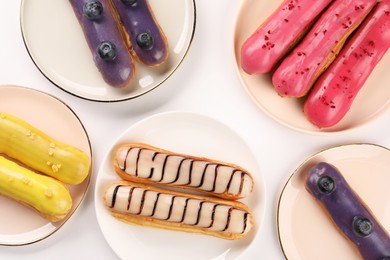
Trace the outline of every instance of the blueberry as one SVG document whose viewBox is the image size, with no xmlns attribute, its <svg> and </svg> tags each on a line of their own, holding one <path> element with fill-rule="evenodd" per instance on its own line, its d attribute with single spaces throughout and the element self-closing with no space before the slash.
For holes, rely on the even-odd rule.
<svg viewBox="0 0 390 260">
<path fill-rule="evenodd" d="M 98 47 L 98 52 L 101 58 L 106 61 L 114 60 L 116 56 L 116 46 L 111 42 L 108 41 L 104 41 L 100 43 Z"/>
<path fill-rule="evenodd" d="M 354 231 L 359 235 L 365 237 L 369 235 L 373 232 L 373 223 L 368 219 L 360 216 L 356 216 L 358 217 L 355 217 L 352 224 L 353 226 Z"/>
<path fill-rule="evenodd" d="M 335 183 L 333 179 L 329 176 L 325 175 L 321 177 L 320 177 L 317 183 L 319 190 L 323 193 L 328 194 L 332 193 L 335 188 Z"/>
<path fill-rule="evenodd" d="M 146 32 L 142 32 L 137 35 L 136 41 L 138 46 L 142 49 L 149 49 L 153 47 L 153 38 L 150 34 Z"/>
<path fill-rule="evenodd" d="M 103 8 L 102 4 L 98 1 L 97 0 L 93 0 L 85 3 L 83 7 L 83 12 L 86 17 L 91 20 L 96 20 L 100 18 L 102 16 Z"/>
<path fill-rule="evenodd" d="M 124 4 L 129 5 L 133 5 L 138 1 L 136 0 L 121 0 Z"/>
</svg>

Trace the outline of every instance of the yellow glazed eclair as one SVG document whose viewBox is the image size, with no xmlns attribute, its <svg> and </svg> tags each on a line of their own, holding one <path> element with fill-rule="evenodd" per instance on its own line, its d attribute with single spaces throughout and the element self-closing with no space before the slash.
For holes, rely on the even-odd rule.
<svg viewBox="0 0 390 260">
<path fill-rule="evenodd" d="M 65 183 L 72 184 L 79 184 L 88 176 L 90 168 L 91 160 L 89 156 L 84 152 L 77 148 L 66 144 L 51 137 L 23 120 L 12 115 L 0 112 L 0 152 L 14 159 L 35 170 L 55 178 Z"/>
<path fill-rule="evenodd" d="M 69 212 L 72 206 L 72 198 L 67 187 L 63 184 L 51 177 L 42 175 L 34 172 L 0 155 L 0 195 L 6 196 L 32 208 L 45 218 L 52 222 L 55 222 L 63 219 Z"/>
</svg>

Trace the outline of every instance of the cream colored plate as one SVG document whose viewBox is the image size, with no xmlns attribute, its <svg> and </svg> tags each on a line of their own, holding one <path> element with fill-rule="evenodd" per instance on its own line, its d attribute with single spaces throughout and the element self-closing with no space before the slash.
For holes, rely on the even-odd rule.
<svg viewBox="0 0 390 260">
<path fill-rule="evenodd" d="M 221 257 L 220 259 L 235 259 L 247 249 L 259 231 L 263 219 L 265 200 L 264 183 L 255 158 L 246 144 L 235 132 L 223 124 L 211 118 L 196 114 L 185 112 L 169 112 L 152 116 L 141 121 L 132 126 L 122 134 L 108 153 L 99 170 L 95 191 L 95 204 L 98 222 L 103 233 L 108 243 L 121 259 L 185 259 L 189 260 L 210 259 Z M 254 216 L 255 225 L 250 234 L 239 240 L 233 241 L 202 235 L 142 227 L 126 224 L 114 218 L 105 207 L 103 201 L 104 192 L 113 181 L 120 179 L 116 174 L 113 168 L 113 159 L 117 146 L 127 142 L 142 142 L 165 149 L 181 153 L 211 158 L 240 165 L 252 173 L 255 181 L 255 187 L 253 192 L 249 197 L 242 201 L 250 207 Z"/>
<path fill-rule="evenodd" d="M 135 98 L 145 94 L 159 86 L 172 75 L 183 60 L 189 48 L 194 35 L 196 13 L 194 0 L 149 0 L 150 4 L 159 23 L 166 35 L 170 51 L 168 61 L 157 68 L 152 68 L 136 63 L 136 76 L 130 85 L 124 89 L 117 89 L 110 86 L 103 80 L 93 61 L 91 52 L 88 46 L 81 28 L 69 2 L 69 1 L 38 0 L 30 1 L 22 0 L 21 9 L 21 28 L 26 47 L 32 59 L 40 71 L 53 83 L 65 91 L 78 97 L 94 101 L 107 102 L 121 101 Z"/>
<path fill-rule="evenodd" d="M 288 180 L 281 194 L 278 207 L 277 220 L 280 243 L 284 254 L 287 259 L 315 260 L 342 259 L 362 259 L 354 247 L 336 228 L 322 208 L 306 190 L 304 186 L 304 177 L 308 169 L 316 163 L 323 161 L 330 163 L 337 167 L 350 185 L 372 211 L 385 228 L 390 232 L 390 200 L 388 194 L 390 179 L 390 149 L 372 144 L 352 144 L 332 148 L 322 151 L 310 157 L 299 166 Z"/>
<path fill-rule="evenodd" d="M 79 148 L 91 156 L 91 149 L 88 136 L 82 124 L 76 114 L 65 104 L 56 98 L 42 92 L 28 88 L 12 86 L 0 86 L 0 111 L 12 114 L 26 121 L 32 125 L 42 130 L 51 136 L 68 144 Z M 73 201 L 73 206 L 70 213 L 64 220 L 54 223 L 49 222 L 41 217 L 33 210 L 10 199 L 0 196 L 0 245 L 22 245 L 34 243 L 46 238 L 62 227 L 74 213 L 82 201 L 87 191 L 89 185 L 91 174 L 79 185 L 68 185 Z"/>
<path fill-rule="evenodd" d="M 335 126 L 321 130 L 310 123 L 303 114 L 303 99 L 282 98 L 277 94 L 272 85 L 270 74 L 260 75 L 248 75 L 240 68 L 240 50 L 243 43 L 282 2 L 281 0 L 273 0 L 269 1 L 259 0 L 244 0 L 237 16 L 236 25 L 234 29 L 234 52 L 237 72 L 243 86 L 256 105 L 269 116 L 278 122 L 290 128 L 307 133 L 316 134 L 325 134 L 345 132 L 362 126 L 370 122 L 388 110 L 390 106 L 390 89 L 388 86 L 390 82 L 390 73 L 387 72 L 390 65 L 390 53 L 386 54 L 370 76 L 365 85 L 356 98 L 349 113 Z"/>
</svg>

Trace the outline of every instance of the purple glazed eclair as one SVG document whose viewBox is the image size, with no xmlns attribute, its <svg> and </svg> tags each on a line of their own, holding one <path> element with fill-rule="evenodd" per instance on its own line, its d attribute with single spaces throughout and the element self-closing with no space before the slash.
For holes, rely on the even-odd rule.
<svg viewBox="0 0 390 260">
<path fill-rule="evenodd" d="M 133 60 L 127 47 L 124 42 L 117 25 L 106 1 L 107 0 L 68 0 L 71 4 L 84 33 L 85 38 L 92 53 L 95 64 L 99 70 L 104 80 L 110 85 L 114 87 L 125 87 L 133 78 L 135 69 Z"/>
<path fill-rule="evenodd" d="M 318 200 L 334 223 L 343 234 L 355 245 L 364 260 L 386 260 L 390 259 L 390 238 L 388 234 L 371 212 L 352 189 L 337 168 L 325 162 L 320 162 L 310 169 L 306 177 L 306 188 L 313 197 Z"/>
<path fill-rule="evenodd" d="M 109 0 L 113 9 L 118 15 L 118 19 L 124 35 L 125 35 L 126 43 L 133 54 L 138 60 L 141 63 L 152 67 L 157 66 L 165 62 L 168 56 L 168 46 L 166 38 L 156 19 L 155 18 L 147 0 Z"/>
</svg>

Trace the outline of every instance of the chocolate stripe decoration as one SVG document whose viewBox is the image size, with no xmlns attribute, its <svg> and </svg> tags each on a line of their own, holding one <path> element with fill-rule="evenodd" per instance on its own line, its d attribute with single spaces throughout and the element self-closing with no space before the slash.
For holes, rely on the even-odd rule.
<svg viewBox="0 0 390 260">
<path fill-rule="evenodd" d="M 167 162 L 169 158 L 169 155 L 165 156 L 165 157 L 162 169 L 161 177 L 159 182 L 162 182 L 163 178 L 164 180 L 165 169 Z"/>
<path fill-rule="evenodd" d="M 170 219 L 172 212 L 173 207 L 174 205 L 174 201 L 176 197 L 177 196 L 172 196 L 170 205 L 167 218 L 166 219 L 166 220 Z"/>
<path fill-rule="evenodd" d="M 211 228 L 213 226 L 214 222 L 214 220 L 216 209 L 218 206 L 218 204 L 215 204 L 213 207 L 211 218 L 211 222 L 209 226 L 206 228 Z"/>
<path fill-rule="evenodd" d="M 231 215 L 233 208 L 229 208 L 227 216 L 226 225 L 224 229 L 222 230 L 225 231 L 228 229 L 230 223 L 231 217 Z"/>
<path fill-rule="evenodd" d="M 253 180 L 250 174 L 243 169 L 237 166 L 200 157 L 188 156 L 167 151 L 141 144 L 122 145 L 118 150 L 116 158 L 116 171 L 123 179 L 137 182 L 158 183 L 165 184 L 207 192 L 220 197 L 232 199 L 244 198 L 251 193 L 253 186 Z M 216 168 L 213 170 L 210 169 L 211 166 Z"/>
<path fill-rule="evenodd" d="M 138 151 L 136 162 L 135 176 L 138 176 L 139 163 L 139 159 L 141 154 L 142 149 L 140 148 Z M 126 159 L 125 161 L 127 161 Z"/>
<path fill-rule="evenodd" d="M 154 204 L 151 216 L 154 216 L 156 208 L 158 204 L 159 196 L 160 198 L 160 193 L 158 193 L 157 196 L 157 198 Z"/>
<path fill-rule="evenodd" d="M 185 203 L 184 210 L 182 215 L 182 219 L 181 219 L 180 223 L 184 223 L 183 222 L 185 218 L 188 204 L 189 198 L 187 198 Z"/>
<path fill-rule="evenodd" d="M 128 199 L 127 210 L 129 210 L 131 202 L 132 195 L 134 188 L 130 188 Z"/>
<path fill-rule="evenodd" d="M 197 226 L 200 228 L 213 230 L 219 232 L 224 232 L 242 234 L 247 232 L 251 227 L 248 223 L 249 213 L 246 211 L 231 205 L 217 202 L 207 201 L 195 198 L 189 198 L 182 195 L 175 195 L 147 189 L 130 185 L 115 184 L 110 187 L 106 193 L 106 201 L 111 204 L 107 206 L 115 211 L 130 215 L 152 217 L 169 223 L 180 223 L 184 226 L 190 227 Z M 211 209 L 211 214 L 203 214 L 207 211 L 205 205 L 209 205 Z M 120 192 L 121 189 L 128 189 L 128 192 Z M 189 223 L 189 220 L 194 220 L 193 224 Z M 165 199 L 160 199 L 162 194 Z M 183 203 L 183 198 L 186 201 Z"/>
<path fill-rule="evenodd" d="M 111 202 L 111 204 L 110 208 L 113 208 L 114 207 L 116 202 L 116 198 L 118 190 L 122 185 L 117 185 L 114 190 Z M 129 198 L 131 197 L 130 195 Z"/>
<path fill-rule="evenodd" d="M 196 222 L 194 224 L 195 226 L 199 224 L 201 214 L 203 206 L 204 201 L 201 201 L 199 205 L 199 206 Z"/>
<path fill-rule="evenodd" d="M 178 180 L 180 176 L 180 173 L 183 162 L 187 159 L 183 158 L 182 158 L 179 164 L 177 172 L 175 179 L 171 182 L 167 183 L 169 184 L 176 183 Z"/>
</svg>

